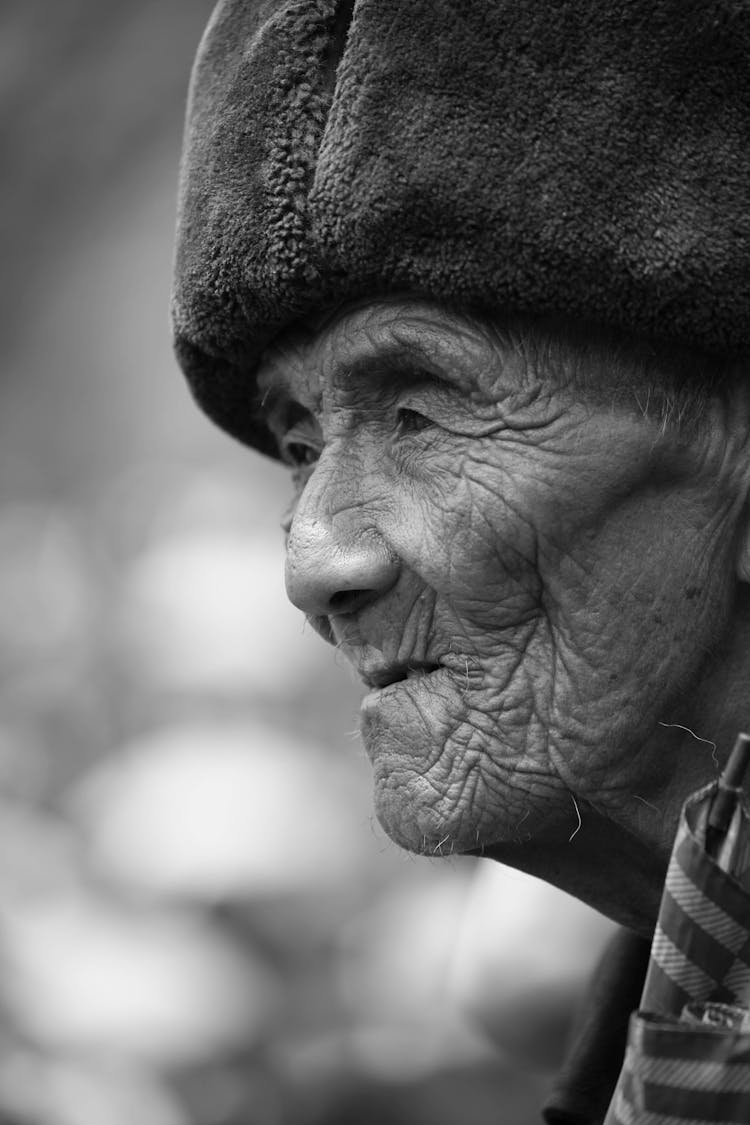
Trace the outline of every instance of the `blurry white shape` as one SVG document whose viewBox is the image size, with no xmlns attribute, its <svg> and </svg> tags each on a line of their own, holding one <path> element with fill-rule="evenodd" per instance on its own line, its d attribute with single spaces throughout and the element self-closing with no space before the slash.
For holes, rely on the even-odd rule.
<svg viewBox="0 0 750 1125">
<path fill-rule="evenodd" d="M 421 860 L 425 870 L 415 869 L 415 877 L 402 882 L 356 919 L 343 937 L 344 952 L 342 986 L 350 1003 L 373 1014 L 422 1019 L 427 1008 L 445 1009 L 450 1002 L 447 997 L 447 977 L 469 889 L 473 863 L 456 865 L 442 860 L 444 869 Z"/>
<path fill-rule="evenodd" d="M 494 1042 L 528 1066 L 545 1068 L 557 1059 L 574 1002 L 615 925 L 573 898 L 542 882 L 498 864 L 460 861 L 456 867 L 429 867 L 421 881 L 403 883 L 359 918 L 344 934 L 341 987 L 359 1022 L 352 1036 L 352 1045 L 369 1071 L 395 1077 L 438 1066 L 460 1055 L 480 1057 L 487 1049 L 487 1039 L 478 1039 L 480 1031 L 489 1031 Z"/>
<path fill-rule="evenodd" d="M 462 919 L 460 937 L 455 953 L 453 985 L 463 997 L 480 1000 L 492 993 L 493 1002 L 504 1003 L 531 986 L 537 987 L 556 982 L 579 982 L 585 980 L 607 940 L 616 930 L 615 924 L 580 901 L 541 880 L 493 862 L 479 864 Z"/>
<path fill-rule="evenodd" d="M 609 937 L 617 930 L 615 924 L 580 901 L 542 881 L 489 860 L 480 864 L 463 916 L 453 959 L 450 988 L 455 1000 L 482 1025 L 488 1027 L 494 1040 L 511 1052 L 543 1066 L 552 1061 L 543 1054 L 548 1048 L 535 1043 L 534 1019 L 544 1021 L 545 1003 L 550 1014 L 558 1004 L 571 1011 L 577 993 L 583 988 Z"/>
<path fill-rule="evenodd" d="M 487 1057 L 487 1044 L 474 1033 L 448 989 L 448 977 L 473 866 L 463 864 L 441 868 L 425 866 L 418 877 L 406 881 L 360 916 L 343 936 L 340 984 L 357 1022 L 351 1033 L 351 1049 L 357 1053 L 359 1064 L 371 1073 L 393 1079 L 406 1078 L 461 1061 Z"/>
<path fill-rule="evenodd" d="M 369 814 L 369 793 L 352 782 L 350 765 L 261 722 L 239 724 L 172 726 L 132 743 L 82 781 L 70 796 L 75 816 L 86 828 L 93 860 L 111 876 L 153 892 L 213 899 L 296 894 L 311 895 L 348 886 L 359 877 Z"/>
<path fill-rule="evenodd" d="M 226 1046 L 246 1045 L 258 1035 L 272 1005 L 273 987 L 264 967 L 239 951 L 205 923 L 188 916 L 154 909 L 140 913 L 82 894 L 68 895 L 6 909 L 0 914 L 3 930 L 3 999 L 19 1026 L 42 1045 L 107 1054 L 116 1052 L 168 1063 L 204 1058 Z"/>
<path fill-rule="evenodd" d="M 130 645 L 135 669 L 160 686 L 184 690 L 255 690 L 282 697 L 293 683 L 314 672 L 326 659 L 325 646 L 305 624 L 302 614 L 287 602 L 283 582 L 283 547 L 279 538 L 220 530 L 203 530 L 159 540 L 137 559 L 129 579 L 122 614 L 122 627 Z"/>
<path fill-rule="evenodd" d="M 189 1125 L 187 1117 L 162 1083 L 152 1075 L 136 1068 L 110 1065 L 106 1069 L 59 1057 L 50 1059 L 27 1052 L 6 1053 L 0 1061 L 0 1104 L 19 1119 L 37 1125 L 162 1125 Z"/>
<path fill-rule="evenodd" d="M 62 647 L 66 647 L 81 637 L 91 617 L 92 583 L 75 530 L 63 514 L 54 507 L 30 506 L 0 507 L 0 633 L 4 655 L 38 658 L 57 654 Z"/>
</svg>

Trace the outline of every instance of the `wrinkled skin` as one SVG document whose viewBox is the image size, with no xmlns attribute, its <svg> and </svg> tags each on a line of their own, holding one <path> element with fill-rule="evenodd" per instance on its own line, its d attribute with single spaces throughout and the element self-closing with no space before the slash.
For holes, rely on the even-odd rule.
<svg viewBox="0 0 750 1125">
<path fill-rule="evenodd" d="M 606 367 L 596 373 L 595 394 L 517 337 L 418 300 L 361 303 L 278 343 L 266 356 L 259 380 L 266 417 L 295 476 L 295 497 L 287 521 L 287 593 L 326 638 L 337 645 L 370 688 L 361 706 L 362 735 L 373 766 L 376 814 L 391 838 L 421 854 L 481 851 L 558 884 L 616 919 L 647 933 L 652 925 L 681 800 L 716 773 L 717 753 L 672 723 L 715 741 L 724 756 L 737 729 L 750 721 L 740 684 L 744 675 L 747 465 L 745 400 L 708 407 L 704 434 L 690 440 L 644 411 L 639 393 L 618 394 Z"/>
</svg>

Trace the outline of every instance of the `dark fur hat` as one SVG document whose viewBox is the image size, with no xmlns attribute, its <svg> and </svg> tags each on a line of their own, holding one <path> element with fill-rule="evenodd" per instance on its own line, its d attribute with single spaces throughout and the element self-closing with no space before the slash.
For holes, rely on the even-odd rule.
<svg viewBox="0 0 750 1125">
<path fill-rule="evenodd" d="M 193 75 L 182 173 L 174 311 L 177 355 L 201 404 L 219 424 L 241 439 L 272 453 L 270 438 L 256 421 L 254 370 L 264 346 L 286 325 L 346 299 L 385 293 L 413 292 L 456 305 L 499 313 L 507 310 L 571 319 L 725 355 L 750 346 L 750 5 L 744 0 L 221 0 L 206 32 Z"/>
</svg>

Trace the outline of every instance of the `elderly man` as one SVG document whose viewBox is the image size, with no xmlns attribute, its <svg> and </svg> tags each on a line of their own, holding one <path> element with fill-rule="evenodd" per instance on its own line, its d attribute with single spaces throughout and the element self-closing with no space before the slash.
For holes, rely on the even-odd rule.
<svg viewBox="0 0 750 1125">
<path fill-rule="evenodd" d="M 286 518 L 288 594 L 326 640 L 338 646 L 369 688 L 362 705 L 362 735 L 373 766 L 376 814 L 393 840 L 416 853 L 479 853 L 541 876 L 646 937 L 652 931 L 678 811 L 687 794 L 713 777 L 738 728 L 750 725 L 748 624 L 750 611 L 750 388 L 745 371 L 750 324 L 750 7 L 726 0 L 261 0 L 224 0 L 213 15 L 194 72 L 183 171 L 174 317 L 178 357 L 202 406 L 229 433 L 290 465 L 294 496 Z"/>
</svg>

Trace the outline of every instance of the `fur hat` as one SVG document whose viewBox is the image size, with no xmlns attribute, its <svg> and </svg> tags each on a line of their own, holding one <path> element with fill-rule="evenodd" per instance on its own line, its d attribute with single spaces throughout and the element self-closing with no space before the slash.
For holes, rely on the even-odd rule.
<svg viewBox="0 0 750 1125">
<path fill-rule="evenodd" d="M 750 346 L 750 3 L 733 0 L 221 0 L 204 36 L 193 73 L 182 170 L 173 312 L 177 355 L 201 405 L 225 430 L 267 452 L 275 452 L 271 438 L 257 421 L 254 371 L 264 347 L 287 325 L 350 298 L 405 292 L 497 314 L 509 311 L 561 317 L 726 355 Z"/>
</svg>

